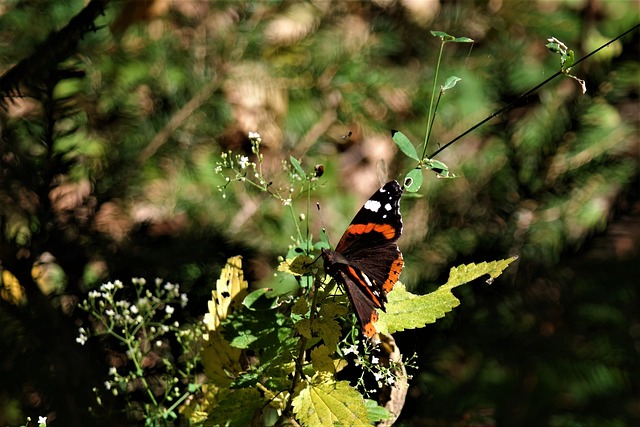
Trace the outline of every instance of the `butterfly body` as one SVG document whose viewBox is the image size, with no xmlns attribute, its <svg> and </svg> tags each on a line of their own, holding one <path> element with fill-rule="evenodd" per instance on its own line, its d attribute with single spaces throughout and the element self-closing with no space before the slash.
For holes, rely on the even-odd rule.
<svg viewBox="0 0 640 427">
<path fill-rule="evenodd" d="M 334 250 L 323 249 L 322 254 L 325 272 L 344 287 L 355 312 L 364 334 L 371 339 L 376 332 L 373 324 L 379 318 L 376 309 L 384 309 L 388 294 L 398 279 L 404 265 L 402 254 L 396 243 L 402 232 L 402 222 L 399 206 L 402 189 L 397 181 L 390 181 L 372 195 L 356 215 L 342 237 Z"/>
</svg>

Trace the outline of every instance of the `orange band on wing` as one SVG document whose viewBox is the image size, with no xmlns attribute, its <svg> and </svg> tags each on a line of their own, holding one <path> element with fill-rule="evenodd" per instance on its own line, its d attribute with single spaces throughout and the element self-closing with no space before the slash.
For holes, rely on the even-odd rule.
<svg viewBox="0 0 640 427">
<path fill-rule="evenodd" d="M 383 285 L 382 288 L 385 294 L 390 292 L 395 284 L 398 280 L 403 268 L 404 264 L 402 254 L 399 254 L 398 259 L 394 260 L 391 266 L 389 273 L 388 278 Z"/>
<path fill-rule="evenodd" d="M 369 321 L 363 325 L 363 331 L 365 335 L 369 338 L 373 337 L 376 333 L 376 330 L 373 324 L 373 323 L 378 321 L 378 315 L 375 309 L 371 313 Z"/>
<path fill-rule="evenodd" d="M 348 227 L 346 233 L 351 234 L 362 234 L 367 233 L 373 231 L 377 232 L 383 235 L 386 239 L 390 240 L 396 237 L 396 230 L 393 226 L 388 224 L 383 224 L 369 223 L 367 224 L 353 224 Z"/>
</svg>

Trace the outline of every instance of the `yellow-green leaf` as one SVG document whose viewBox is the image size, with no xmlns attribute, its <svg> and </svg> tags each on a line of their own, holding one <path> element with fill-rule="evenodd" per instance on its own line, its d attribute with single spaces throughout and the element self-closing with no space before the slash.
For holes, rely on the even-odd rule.
<svg viewBox="0 0 640 427">
<path fill-rule="evenodd" d="M 388 295 L 388 303 L 386 307 L 386 312 L 380 312 L 376 328 L 378 332 L 387 333 L 423 327 L 427 324 L 433 323 L 461 303 L 453 294 L 452 289 L 460 285 L 467 283 L 484 275 L 489 275 L 488 283 L 492 282 L 494 278 L 498 277 L 507 266 L 518 258 L 514 257 L 508 259 L 486 263 L 462 265 L 451 269 L 448 282 L 429 294 L 420 296 L 409 293 L 403 284 L 398 282 L 394 288 Z"/>
<path fill-rule="evenodd" d="M 212 291 L 212 297 L 208 304 L 209 312 L 205 314 L 204 321 L 209 331 L 214 331 L 233 309 L 238 309 L 242 301 L 247 294 L 248 282 L 244 280 L 241 256 L 236 256 L 228 259 L 224 268 L 222 269 L 220 277 L 216 282 L 216 290 Z"/>
<path fill-rule="evenodd" d="M 314 259 L 306 255 L 300 255 L 292 259 L 287 259 L 280 263 L 278 267 L 278 271 L 289 273 L 295 276 L 299 276 L 311 274 L 313 273 L 313 267 L 312 267 Z"/>
<path fill-rule="evenodd" d="M 326 345 L 321 345 L 311 350 L 311 358 L 313 367 L 318 371 L 326 371 L 331 373 L 335 373 L 335 367 L 333 359 L 330 357 L 332 353 Z"/>
<path fill-rule="evenodd" d="M 362 396 L 346 381 L 334 382 L 328 381 L 309 384 L 293 399 L 293 411 L 301 425 L 308 427 L 318 427 L 339 425 L 344 426 L 364 427 L 369 426 L 367 410 Z"/>
</svg>

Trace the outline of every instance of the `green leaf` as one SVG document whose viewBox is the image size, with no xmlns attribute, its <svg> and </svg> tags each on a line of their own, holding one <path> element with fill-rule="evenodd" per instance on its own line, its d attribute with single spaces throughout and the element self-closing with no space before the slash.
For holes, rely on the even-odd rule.
<svg viewBox="0 0 640 427">
<path fill-rule="evenodd" d="M 423 183 L 423 176 L 421 168 L 415 168 L 408 173 L 405 177 L 404 184 L 407 191 L 413 193 L 419 191 Z"/>
<path fill-rule="evenodd" d="M 413 145 L 409 139 L 401 132 L 396 130 L 392 130 L 391 132 L 393 140 L 401 151 L 410 158 L 414 160 L 419 161 L 419 157 Z"/>
<path fill-rule="evenodd" d="M 559 44 L 555 42 L 551 42 L 544 45 L 553 53 L 562 53 L 561 49 Z"/>
<path fill-rule="evenodd" d="M 367 408 L 369 420 L 372 423 L 377 423 L 380 421 L 386 420 L 392 418 L 391 413 L 385 408 L 379 405 L 375 400 L 369 399 L 365 399 L 365 404 Z"/>
<path fill-rule="evenodd" d="M 430 32 L 434 37 L 438 37 L 441 38 L 444 42 L 465 43 L 474 42 L 474 40 L 470 38 L 466 37 L 455 37 L 445 32 L 439 31 L 432 31 Z"/>
<path fill-rule="evenodd" d="M 455 40 L 455 37 L 448 34 L 448 33 L 440 31 L 430 31 L 430 32 L 434 37 L 438 37 L 442 39 L 444 41 L 450 41 Z"/>
<path fill-rule="evenodd" d="M 568 50 L 566 55 L 564 58 L 564 62 L 562 68 L 564 70 L 569 70 L 573 65 L 575 61 L 575 54 L 573 50 Z"/>
<path fill-rule="evenodd" d="M 326 345 L 321 345 L 314 348 L 311 352 L 311 357 L 313 368 L 317 371 L 325 371 L 335 375 L 335 367 L 332 357 L 333 351 L 329 349 Z"/>
<path fill-rule="evenodd" d="M 210 383 L 220 387 L 227 387 L 232 381 L 233 377 L 244 369 L 240 363 L 241 357 L 241 353 L 240 349 L 232 347 L 224 338 L 219 331 L 211 331 L 203 341 L 203 346 L 201 352 L 203 369 Z"/>
<path fill-rule="evenodd" d="M 227 390 L 221 395 L 221 399 L 218 405 L 210 413 L 210 415 L 206 422 L 206 425 L 220 425 L 230 427 L 242 427 L 250 425 L 256 411 L 260 409 L 264 406 L 265 402 L 259 391 L 254 388 L 244 388 L 235 390 Z"/>
<path fill-rule="evenodd" d="M 273 290 L 270 288 L 260 288 L 248 294 L 244 299 L 242 303 L 245 307 L 251 310 L 270 310 L 279 306 L 281 303 L 278 298 L 273 298 L 266 294 Z"/>
<path fill-rule="evenodd" d="M 427 324 L 433 323 L 461 303 L 453 294 L 452 289 L 487 274 L 491 277 L 486 281 L 491 282 L 502 273 L 507 266 L 518 258 L 512 257 L 508 259 L 486 263 L 462 265 L 451 269 L 448 282 L 430 294 L 419 296 L 412 294 L 399 282 L 395 285 L 393 290 L 388 295 L 388 303 L 386 307 L 386 312 L 379 312 L 379 319 L 375 328 L 380 332 L 387 333 L 423 327 Z"/>
<path fill-rule="evenodd" d="M 290 157 L 290 161 L 298 175 L 302 178 L 304 178 L 306 175 L 300 163 L 295 157 L 291 156 Z"/>
<path fill-rule="evenodd" d="M 363 397 L 346 381 L 335 382 L 329 381 L 309 383 L 293 400 L 293 410 L 302 426 L 315 427 L 332 426 L 336 425 L 362 427 L 369 426 L 367 410 Z"/>
<path fill-rule="evenodd" d="M 443 92 L 454 87 L 457 83 L 458 82 L 462 79 L 456 76 L 452 76 L 448 78 L 447 79 L 442 87 L 441 85 L 441 92 Z"/>
<path fill-rule="evenodd" d="M 436 173 L 438 178 L 456 178 L 457 176 L 450 171 L 447 165 L 443 162 L 436 160 L 431 159 L 427 159 L 424 163 L 426 168 L 432 170 Z"/>
</svg>

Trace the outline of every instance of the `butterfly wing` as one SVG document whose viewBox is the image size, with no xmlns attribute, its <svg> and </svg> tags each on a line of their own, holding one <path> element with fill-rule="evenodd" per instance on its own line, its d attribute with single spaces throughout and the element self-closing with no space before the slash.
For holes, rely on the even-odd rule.
<svg viewBox="0 0 640 427">
<path fill-rule="evenodd" d="M 336 251 L 342 254 L 348 260 L 349 265 L 363 272 L 375 289 L 381 290 L 382 308 L 386 299 L 386 294 L 390 292 L 399 277 L 404 265 L 402 255 L 396 243 L 402 232 L 403 226 L 400 210 L 400 198 L 402 194 L 402 189 L 398 182 L 392 181 L 373 194 L 356 215 L 336 247 Z"/>
<path fill-rule="evenodd" d="M 373 324 L 378 318 L 376 308 L 384 309 L 387 294 L 397 281 L 404 265 L 402 255 L 396 243 L 402 232 L 402 222 L 399 206 L 402 189 L 396 181 L 391 181 L 373 194 L 356 215 L 337 245 L 335 251 L 324 250 L 322 254 L 327 272 L 339 282 L 344 284 L 349 299 L 354 308 L 361 327 L 366 336 L 371 337 L 376 333 Z"/>
</svg>

